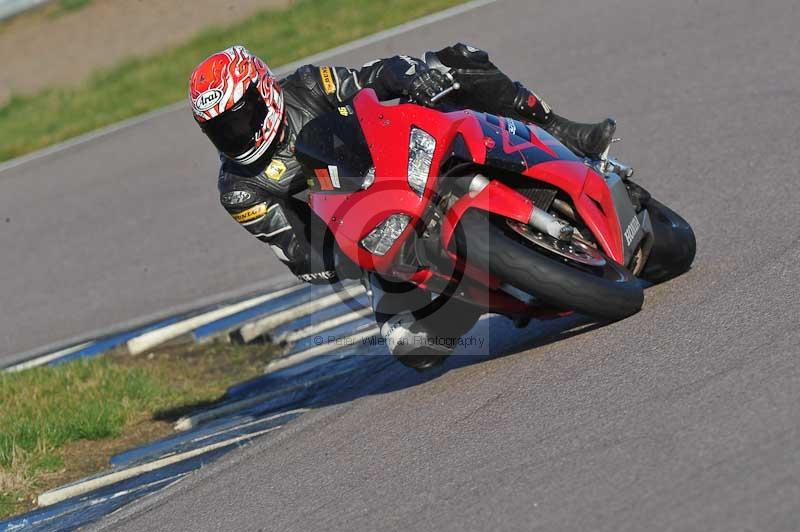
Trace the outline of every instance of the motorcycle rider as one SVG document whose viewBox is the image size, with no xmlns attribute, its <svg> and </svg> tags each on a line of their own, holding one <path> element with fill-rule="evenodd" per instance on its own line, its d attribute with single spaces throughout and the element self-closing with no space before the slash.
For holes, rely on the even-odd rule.
<svg viewBox="0 0 800 532">
<path fill-rule="evenodd" d="M 450 87 L 455 79 L 461 89 L 446 96 L 448 104 L 509 117 L 539 125 L 579 155 L 597 156 L 610 142 L 616 126 L 611 118 L 596 124 L 575 123 L 556 114 L 540 97 L 499 70 L 482 50 L 460 43 L 426 54 L 424 60 L 402 55 L 374 61 L 358 68 L 306 65 L 278 81 L 265 63 L 242 46 L 234 46 L 213 55 L 201 62 L 190 76 L 189 95 L 195 120 L 219 151 L 221 163 L 218 182 L 221 203 L 234 220 L 271 247 L 279 259 L 301 280 L 312 283 L 334 283 L 339 276 L 332 258 L 324 256 L 312 237 L 325 231 L 303 198 L 307 179 L 294 155 L 294 141 L 304 125 L 314 118 L 342 106 L 362 88 L 373 88 L 381 101 L 405 98 L 433 108 L 433 97 Z M 377 323 L 390 350 L 404 363 L 420 370 L 440 363 L 450 353 L 456 339 L 468 331 L 480 315 L 480 310 L 453 299 L 437 312 L 419 312 L 431 304 L 431 295 L 406 283 L 395 282 L 370 273 L 367 282 Z"/>
</svg>

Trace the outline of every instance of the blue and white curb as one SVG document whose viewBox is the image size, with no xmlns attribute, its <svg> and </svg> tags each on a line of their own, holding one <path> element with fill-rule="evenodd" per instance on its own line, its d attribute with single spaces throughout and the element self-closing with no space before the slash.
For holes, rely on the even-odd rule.
<svg viewBox="0 0 800 532">
<path fill-rule="evenodd" d="M 144 447 L 129 450 L 112 457 L 111 464 L 114 468 L 129 468 L 178 452 L 184 452 L 199 445 L 216 443 L 225 439 L 251 434 L 269 428 L 277 428 L 296 418 L 307 411 L 307 408 L 293 409 L 250 421 L 243 421 L 235 417 L 223 420 L 217 423 L 210 423 L 197 430 L 189 432 L 180 432 Z"/>
<path fill-rule="evenodd" d="M 256 297 L 204 313 L 140 335 L 128 340 L 126 344 L 129 353 L 134 355 L 142 353 L 201 328 L 226 319 L 246 311 L 250 311 L 282 296 L 296 292 L 303 288 L 301 284 Z"/>
<path fill-rule="evenodd" d="M 284 334 L 316 323 L 320 320 L 335 319 L 363 310 L 367 304 L 364 288 L 358 284 L 347 284 L 334 291 L 330 287 L 298 284 L 267 293 L 259 294 L 222 305 L 200 309 L 185 314 L 164 319 L 139 328 L 60 348 L 6 367 L 4 371 L 20 371 L 44 365 L 55 365 L 82 358 L 96 356 L 115 349 L 123 349 L 133 355 L 141 354 L 169 343 L 182 340 L 187 341 L 204 342 L 220 338 L 227 340 L 250 342 L 268 337 L 274 329 Z"/>
<path fill-rule="evenodd" d="M 92 341 L 88 341 L 44 355 L 7 367 L 6 370 L 11 372 L 20 371 L 43 365 L 50 364 L 65 358 L 72 354 L 84 350 L 95 343 Z"/>
<path fill-rule="evenodd" d="M 54 365 L 66 363 L 76 359 L 96 356 L 105 353 L 122 345 L 130 339 L 142 334 L 168 326 L 177 321 L 179 317 L 171 317 L 137 329 L 116 334 L 62 348 L 52 352 L 43 354 L 31 359 L 16 363 L 3 369 L 7 371 L 19 371 L 45 365 Z"/>
<path fill-rule="evenodd" d="M 339 305 L 347 307 L 346 303 L 365 293 L 364 287 L 356 284 L 342 286 L 339 291 L 285 310 L 281 312 L 275 313 L 245 324 L 238 331 L 238 336 L 243 342 L 248 343 L 268 334 L 278 327 L 303 317 L 311 315 L 320 310 Z"/>
<path fill-rule="evenodd" d="M 44 493 L 37 498 L 37 504 L 41 507 L 49 506 L 76 496 L 139 476 L 207 453 L 225 447 L 230 446 L 280 428 L 279 426 L 264 429 L 253 433 L 241 435 L 200 447 L 162 457 L 130 468 L 110 472 L 98 477 L 83 480 L 75 484 L 65 486 Z"/>
</svg>

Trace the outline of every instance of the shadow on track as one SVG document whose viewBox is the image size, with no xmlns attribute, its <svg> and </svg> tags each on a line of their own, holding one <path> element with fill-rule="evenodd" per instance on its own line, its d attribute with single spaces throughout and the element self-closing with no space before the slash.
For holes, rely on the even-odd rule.
<svg viewBox="0 0 800 532">
<path fill-rule="evenodd" d="M 583 316 L 576 315 L 549 321 L 537 321 L 522 329 L 518 329 L 507 319 L 493 314 L 481 320 L 465 337 L 486 339 L 486 343 L 482 349 L 471 347 L 458 347 L 442 366 L 422 372 L 407 368 L 392 357 L 387 351 L 381 354 L 357 355 L 352 357 L 353 370 L 345 378 L 335 381 L 317 393 L 305 406 L 317 408 L 351 401 L 365 396 L 390 393 L 434 380 L 451 371 L 498 358 L 517 354 L 532 349 L 538 348 L 598 329 L 604 325 Z"/>
<path fill-rule="evenodd" d="M 228 403 L 266 396 L 263 402 L 251 403 L 243 410 L 232 412 L 229 416 L 255 418 L 297 408 L 319 408 L 349 402 L 365 396 L 385 394 L 426 383 L 440 377 L 450 371 L 544 346 L 595 330 L 604 325 L 579 314 L 547 321 L 534 321 L 525 328 L 516 328 L 510 320 L 497 315 L 484 316 L 464 337 L 471 340 L 472 345 L 460 345 L 442 366 L 421 373 L 403 365 L 391 356 L 385 346 L 364 343 L 275 372 L 264 375 L 232 387 L 221 400 L 183 405 L 175 409 L 156 413 L 156 419 L 174 421 L 182 416 L 222 406 Z"/>
</svg>

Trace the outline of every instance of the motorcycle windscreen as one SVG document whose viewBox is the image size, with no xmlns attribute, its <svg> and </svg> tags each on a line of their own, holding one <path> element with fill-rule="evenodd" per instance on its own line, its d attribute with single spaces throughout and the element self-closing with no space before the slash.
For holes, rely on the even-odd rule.
<svg viewBox="0 0 800 532">
<path fill-rule="evenodd" d="M 296 139 L 295 155 L 303 166 L 308 177 L 309 189 L 315 192 L 353 192 L 361 189 L 365 176 L 373 165 L 369 149 L 357 119 L 347 107 L 343 107 L 337 112 L 327 113 L 316 118 L 305 125 Z"/>
</svg>

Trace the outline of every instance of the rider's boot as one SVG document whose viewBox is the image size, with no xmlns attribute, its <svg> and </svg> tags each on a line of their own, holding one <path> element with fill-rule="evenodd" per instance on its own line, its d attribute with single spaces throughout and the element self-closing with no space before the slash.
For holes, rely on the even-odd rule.
<svg viewBox="0 0 800 532">
<path fill-rule="evenodd" d="M 440 309 L 431 300 L 431 294 L 409 283 L 390 282 L 372 273 L 364 276 L 362 282 L 367 289 L 367 293 L 382 337 L 393 356 L 403 364 L 419 371 L 430 369 L 443 363 L 451 353 L 457 344 L 459 338 L 473 326 L 480 316 L 481 310 L 468 304 L 455 300 L 446 301 Z"/>
<path fill-rule="evenodd" d="M 611 144 L 616 127 L 616 123 L 611 117 L 598 123 L 591 124 L 574 122 L 552 113 L 550 122 L 542 127 L 555 137 L 576 154 L 596 158 Z"/>
<path fill-rule="evenodd" d="M 616 127 L 616 122 L 610 118 L 598 123 L 579 123 L 571 121 L 554 113 L 546 102 L 517 82 L 517 93 L 515 99 L 515 109 L 523 118 L 538 125 L 554 136 L 575 154 L 596 158 L 611 144 Z"/>
</svg>

